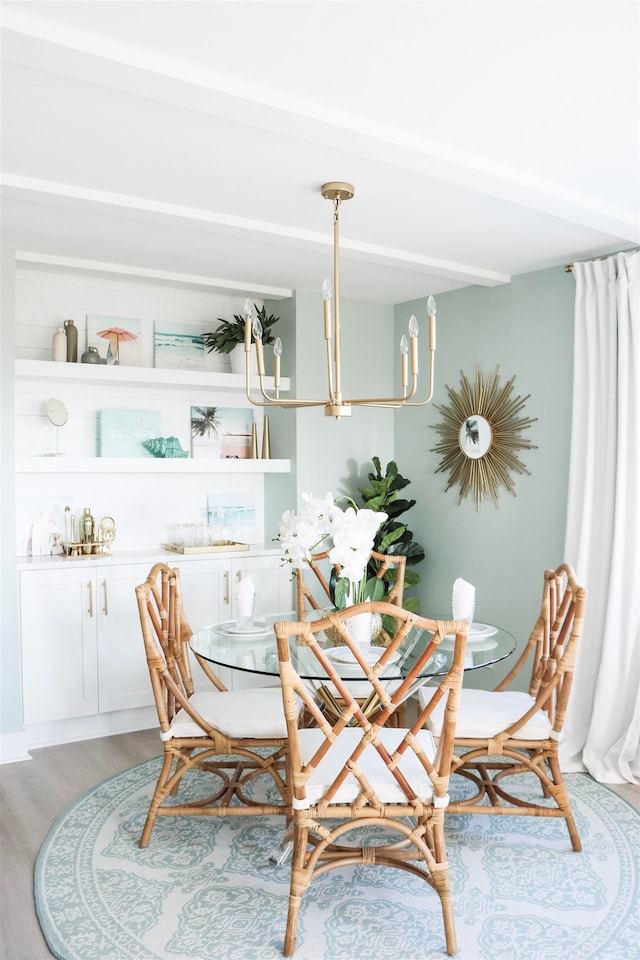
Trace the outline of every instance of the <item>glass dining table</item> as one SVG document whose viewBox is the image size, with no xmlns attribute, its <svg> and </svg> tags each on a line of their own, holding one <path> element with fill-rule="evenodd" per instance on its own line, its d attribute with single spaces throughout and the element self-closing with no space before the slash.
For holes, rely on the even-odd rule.
<svg viewBox="0 0 640 960">
<path fill-rule="evenodd" d="M 268 615 L 255 620 L 251 630 L 240 630 L 235 621 L 222 622 L 194 631 L 190 641 L 191 651 L 217 666 L 229 668 L 235 672 L 275 678 L 279 677 L 277 649 L 273 626 L 275 622 L 282 620 L 296 620 L 294 611 Z M 490 666 L 510 656 L 516 645 L 515 639 L 508 631 L 496 626 L 473 622 L 469 632 L 464 667 L 465 671 Z M 387 665 L 381 677 L 386 680 L 401 680 L 409 673 L 430 641 L 432 634 L 415 627 L 407 635 L 392 662 Z M 296 637 L 290 639 L 290 652 L 294 666 L 303 679 L 322 683 L 327 677 L 316 657 L 303 645 L 298 645 Z M 454 636 L 446 636 L 417 676 L 418 683 L 443 676 L 449 671 L 454 645 Z M 344 646 L 334 645 L 329 630 L 323 646 L 341 678 L 350 679 L 359 669 L 349 662 L 349 651 Z M 370 652 L 376 659 L 380 652 L 374 645 Z"/>
</svg>

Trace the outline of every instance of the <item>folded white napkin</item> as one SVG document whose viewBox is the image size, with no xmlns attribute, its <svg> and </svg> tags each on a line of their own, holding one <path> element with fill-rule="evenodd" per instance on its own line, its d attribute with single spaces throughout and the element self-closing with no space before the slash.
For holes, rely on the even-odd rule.
<svg viewBox="0 0 640 960">
<path fill-rule="evenodd" d="M 256 590 L 251 576 L 248 576 L 241 579 L 235 587 L 234 596 L 236 613 L 238 617 L 250 617 L 254 614 Z"/>
<path fill-rule="evenodd" d="M 461 578 L 457 578 L 453 585 L 452 596 L 452 615 L 454 620 L 473 620 L 475 605 L 475 587 Z"/>
</svg>

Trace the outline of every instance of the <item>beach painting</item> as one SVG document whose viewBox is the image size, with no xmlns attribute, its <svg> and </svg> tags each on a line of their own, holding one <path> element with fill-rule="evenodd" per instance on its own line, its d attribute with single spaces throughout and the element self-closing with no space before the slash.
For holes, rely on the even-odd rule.
<svg viewBox="0 0 640 960">
<path fill-rule="evenodd" d="M 88 314 L 86 318 L 87 347 L 91 346 L 97 349 L 102 362 L 108 365 L 142 366 L 142 325 L 140 319 Z"/>
<path fill-rule="evenodd" d="M 193 322 L 156 321 L 154 327 L 154 360 L 156 368 L 190 370 L 199 371 L 205 369 L 204 333 L 202 324 Z"/>
<path fill-rule="evenodd" d="M 207 495 L 207 519 L 214 531 L 214 538 L 218 540 L 229 540 L 250 543 L 260 542 L 262 538 L 257 529 L 257 518 L 256 505 L 252 496 L 248 494 L 236 493 L 212 492 Z"/>
</svg>

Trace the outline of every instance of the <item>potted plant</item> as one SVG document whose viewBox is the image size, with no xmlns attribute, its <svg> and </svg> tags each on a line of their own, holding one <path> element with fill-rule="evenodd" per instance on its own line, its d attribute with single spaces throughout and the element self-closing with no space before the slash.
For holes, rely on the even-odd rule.
<svg viewBox="0 0 640 960">
<path fill-rule="evenodd" d="M 204 342 L 207 352 L 213 351 L 225 355 L 231 355 L 232 371 L 244 373 L 245 369 L 244 347 L 245 331 L 245 320 L 243 316 L 234 315 L 233 321 L 228 321 L 218 317 L 219 325 L 213 332 L 204 334 Z M 267 316 L 265 307 L 259 308 L 254 304 L 257 317 L 261 324 L 263 332 L 262 339 L 263 345 L 273 344 L 275 338 L 271 328 L 280 318 L 272 314 Z M 240 363 L 233 362 L 240 355 Z M 254 339 L 252 334 L 252 344 Z"/>
<path fill-rule="evenodd" d="M 407 568 L 417 564 L 426 558 L 424 548 L 413 539 L 413 533 L 405 522 L 398 520 L 399 516 L 415 506 L 416 501 L 399 498 L 397 494 L 411 482 L 398 472 L 397 464 L 393 461 L 389 462 L 383 476 L 379 457 L 372 457 L 375 472 L 368 473 L 369 486 L 358 489 L 364 508 L 375 511 L 383 511 L 388 517 L 380 526 L 375 537 L 373 549 L 381 553 L 406 555 L 407 559 Z M 414 570 L 405 569 L 405 589 L 417 586 L 421 579 L 420 575 Z M 404 608 L 418 613 L 418 597 L 405 597 L 403 601 Z M 375 576 L 375 562 L 372 561 L 366 576 Z M 395 576 L 395 571 L 389 570 L 383 577 L 391 582 Z"/>
</svg>

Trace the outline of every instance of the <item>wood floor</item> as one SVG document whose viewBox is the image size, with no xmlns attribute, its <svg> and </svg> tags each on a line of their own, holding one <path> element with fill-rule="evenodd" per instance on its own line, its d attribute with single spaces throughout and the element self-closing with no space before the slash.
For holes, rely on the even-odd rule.
<svg viewBox="0 0 640 960">
<path fill-rule="evenodd" d="M 86 791 L 108 777 L 141 761 L 162 754 L 157 729 L 68 744 L 33 751 L 33 760 L 0 766 L 0 950 L 0 960 L 49 960 L 52 956 L 40 931 L 33 900 L 33 869 L 39 849 L 59 814 Z M 631 785 L 617 785 L 612 788 L 640 810 L 640 787 Z"/>
</svg>

